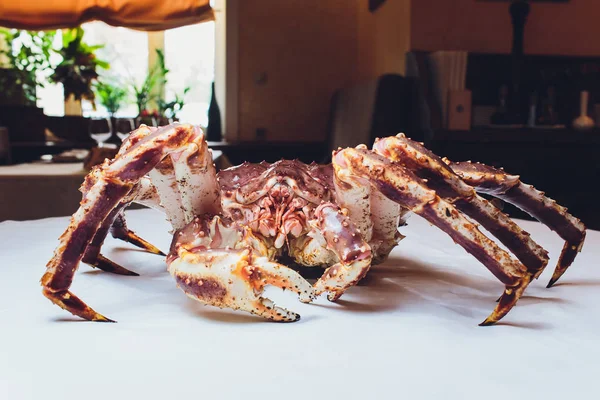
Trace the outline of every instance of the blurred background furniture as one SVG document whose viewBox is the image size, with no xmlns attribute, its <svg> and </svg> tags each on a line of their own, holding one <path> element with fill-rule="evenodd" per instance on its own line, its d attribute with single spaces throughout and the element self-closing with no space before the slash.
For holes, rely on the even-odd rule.
<svg viewBox="0 0 600 400">
<path fill-rule="evenodd" d="M 31 163 L 0 167 L 0 221 L 9 220 L 23 220 L 70 215 L 78 208 L 81 195 L 78 190 L 86 173 L 81 163 L 48 164 L 44 163 Z"/>
<path fill-rule="evenodd" d="M 9 220 L 27 220 L 51 217 L 71 215 L 77 210 L 81 196 L 78 190 L 87 172 L 83 167 L 83 163 L 61 163 L 35 162 L 4 166 L 0 166 L 0 221 Z M 218 170 L 232 165 L 220 150 L 212 150 L 214 162 Z"/>
<path fill-rule="evenodd" d="M 600 129 L 589 132 L 580 132 L 567 125 L 557 127 L 497 126 L 476 126 L 467 131 L 452 131 L 444 128 L 441 107 L 432 92 L 433 85 L 424 54 L 409 55 L 409 66 L 406 70 L 414 76 L 407 78 L 397 75 L 384 75 L 372 81 L 342 89 L 336 92 L 332 101 L 329 149 L 356 145 L 362 143 L 371 144 L 375 138 L 403 132 L 415 140 L 422 141 L 436 153 L 455 161 L 473 160 L 497 167 L 502 167 L 510 173 L 519 174 L 523 181 L 545 191 L 547 195 L 568 208 L 591 228 L 600 229 L 600 216 L 596 211 L 596 199 L 600 197 L 600 188 L 592 183 L 600 173 L 598 158 L 600 151 Z M 485 71 L 496 71 L 485 56 L 475 55 L 469 62 L 477 67 L 470 68 L 466 83 L 473 91 L 474 102 L 481 102 L 488 106 L 494 104 L 493 88 L 499 86 L 489 82 Z M 514 217 L 531 219 L 527 214 L 510 205 L 505 205 L 505 211 Z M 565 121 L 570 120 L 575 109 L 565 105 L 566 113 Z M 498 56 L 490 55 L 488 60 L 501 64 Z M 501 78 L 496 77 L 495 83 L 501 82 Z"/>
<path fill-rule="evenodd" d="M 466 86 L 472 92 L 473 124 L 469 131 L 453 131 L 445 128 L 440 105 L 434 93 L 433 71 L 428 52 L 411 52 L 408 56 L 407 74 L 419 77 L 423 96 L 429 110 L 433 136 L 429 146 L 433 151 L 454 161 L 473 160 L 497 167 L 502 167 L 510 173 L 518 174 L 523 181 L 542 190 L 585 222 L 590 228 L 600 229 L 600 221 L 595 204 L 600 192 L 597 185 L 592 184 L 600 172 L 598 157 L 600 153 L 600 128 L 595 128 L 584 133 L 573 128 L 570 123 L 579 113 L 579 92 L 585 88 L 590 90 L 592 98 L 600 99 L 600 57 L 562 56 L 524 56 L 520 84 L 524 97 L 513 99 L 513 114 L 522 118 L 516 121 L 493 120 L 493 115 L 498 113 L 502 86 L 511 81 L 511 55 L 469 53 Z M 505 209 L 512 217 L 529 218 L 526 214 L 507 204 Z M 533 92 L 539 95 L 529 97 Z"/>
<path fill-rule="evenodd" d="M 329 150 L 341 147 L 355 146 L 362 143 L 371 146 L 375 138 L 394 135 L 400 132 L 410 133 L 413 139 L 430 143 L 433 133 L 430 127 L 429 118 L 429 110 L 422 95 L 419 79 L 415 78 L 407 78 L 397 74 L 386 74 L 369 81 L 364 82 L 338 90 L 334 95 L 332 99 L 329 129 Z"/>
</svg>

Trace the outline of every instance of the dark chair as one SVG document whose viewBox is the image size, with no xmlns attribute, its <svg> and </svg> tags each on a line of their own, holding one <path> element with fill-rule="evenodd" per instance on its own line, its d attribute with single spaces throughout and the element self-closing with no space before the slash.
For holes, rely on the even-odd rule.
<svg viewBox="0 0 600 400">
<path fill-rule="evenodd" d="M 8 131 L 11 143 L 28 143 L 35 142 L 39 143 L 45 141 L 44 129 L 45 127 L 45 117 L 42 109 L 35 107 L 16 105 L 0 105 L 0 126 L 6 127 Z"/>
<path fill-rule="evenodd" d="M 81 116 L 63 116 L 59 117 L 53 116 L 46 116 L 46 128 L 57 137 L 68 141 L 75 144 L 92 144 L 96 142 L 91 137 L 89 133 L 89 119 Z"/>
<path fill-rule="evenodd" d="M 362 143 L 371 146 L 376 137 L 390 136 L 402 132 L 413 139 L 429 143 L 432 138 L 432 131 L 429 124 L 429 109 L 421 93 L 418 78 L 407 78 L 400 75 L 388 74 L 368 82 L 362 83 L 339 90 L 333 95 L 329 127 L 329 148 L 333 148 L 355 146 Z"/>
</svg>

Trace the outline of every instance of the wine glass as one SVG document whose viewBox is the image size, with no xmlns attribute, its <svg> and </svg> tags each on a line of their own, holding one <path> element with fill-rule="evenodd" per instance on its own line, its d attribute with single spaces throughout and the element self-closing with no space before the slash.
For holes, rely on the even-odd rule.
<svg viewBox="0 0 600 400">
<path fill-rule="evenodd" d="M 150 127 L 157 127 L 158 123 L 156 119 L 152 116 L 138 116 L 136 120 L 135 121 L 135 125 L 138 127 L 143 124 L 144 124 Z"/>
<path fill-rule="evenodd" d="M 109 118 L 91 118 L 89 124 L 89 133 L 92 138 L 96 141 L 99 147 L 104 147 L 104 142 L 110 138 L 112 130 L 111 123 Z"/>
<path fill-rule="evenodd" d="M 119 137 L 122 141 L 126 139 L 129 135 L 135 128 L 135 124 L 133 118 L 116 118 L 116 132 Z"/>
</svg>

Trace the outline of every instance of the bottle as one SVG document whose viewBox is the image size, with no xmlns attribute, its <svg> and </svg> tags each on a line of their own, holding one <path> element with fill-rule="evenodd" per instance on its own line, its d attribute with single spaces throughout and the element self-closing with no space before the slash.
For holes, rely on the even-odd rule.
<svg viewBox="0 0 600 400">
<path fill-rule="evenodd" d="M 578 130 L 588 130 L 594 127 L 594 121 L 587 115 L 589 95 L 589 91 L 582 91 L 580 95 L 580 116 L 576 118 L 573 122 L 573 127 Z"/>
<path fill-rule="evenodd" d="M 211 87 L 212 91 L 211 98 L 208 111 L 208 124 L 206 132 L 206 141 L 222 141 L 221 113 L 216 99 L 215 88 L 215 84 L 213 80 Z"/>
<path fill-rule="evenodd" d="M 527 126 L 531 128 L 535 127 L 537 116 L 537 95 L 534 91 L 534 93 L 532 93 L 530 97 L 529 108 L 529 113 L 528 117 Z"/>
</svg>

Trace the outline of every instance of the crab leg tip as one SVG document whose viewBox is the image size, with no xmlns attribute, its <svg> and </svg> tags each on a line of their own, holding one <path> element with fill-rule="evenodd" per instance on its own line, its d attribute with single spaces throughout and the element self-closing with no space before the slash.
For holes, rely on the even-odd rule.
<svg viewBox="0 0 600 400">
<path fill-rule="evenodd" d="M 140 237 L 132 231 L 128 231 L 125 237 L 121 238 L 123 240 L 127 242 L 132 244 L 137 247 L 145 250 L 150 253 L 163 256 L 167 256 L 161 250 L 144 239 Z"/>
<path fill-rule="evenodd" d="M 335 302 L 342 296 L 343 292 L 332 292 L 328 294 L 328 297 L 327 297 L 330 302 Z"/>
<path fill-rule="evenodd" d="M 556 270 L 546 287 L 547 288 L 551 288 L 559 279 L 565 271 L 563 269 L 562 271 L 558 270 Z"/>
<path fill-rule="evenodd" d="M 558 262 L 551 279 L 546 287 L 549 288 L 553 286 L 562 276 L 571 265 L 573 262 L 576 256 L 581 250 L 583 246 L 585 239 L 585 233 L 583 233 L 579 239 L 570 242 L 566 241 L 562 251 Z"/>
<path fill-rule="evenodd" d="M 98 313 L 92 321 L 97 322 L 115 323 L 118 321 L 112 320 L 102 315 L 99 314 Z"/>
<path fill-rule="evenodd" d="M 287 320 L 280 321 L 283 322 L 296 322 L 300 320 L 301 318 L 302 317 L 298 314 L 294 314 L 296 315 L 293 315 L 291 319 Z"/>
<path fill-rule="evenodd" d="M 487 317 L 484 321 L 479 324 L 479 326 L 483 326 L 482 327 L 495 325 L 503 316 L 498 316 L 498 314 L 495 310 L 491 315 Z"/>
<path fill-rule="evenodd" d="M 86 304 L 74 294 L 69 291 L 62 291 L 54 292 L 44 287 L 41 293 L 56 305 L 76 316 L 77 316 L 89 321 L 106 322 L 116 322 L 98 313 Z"/>
<path fill-rule="evenodd" d="M 493 320 L 490 315 L 490 317 L 486 318 L 486 320 L 480 323 L 479 326 L 485 327 L 486 326 L 490 326 L 494 325 L 497 321 Z"/>
<path fill-rule="evenodd" d="M 133 271 L 131 271 L 123 267 L 109 259 L 100 254 L 94 262 L 89 264 L 92 266 L 99 269 L 104 271 L 120 275 L 129 276 L 139 276 L 139 274 Z"/>
<path fill-rule="evenodd" d="M 527 287 L 533 278 L 533 274 L 528 274 L 520 280 L 518 284 L 514 286 L 506 287 L 505 291 L 500 297 L 497 305 L 494 311 L 478 326 L 488 326 L 493 325 L 504 317 L 514 306 L 520 298 Z"/>
</svg>

